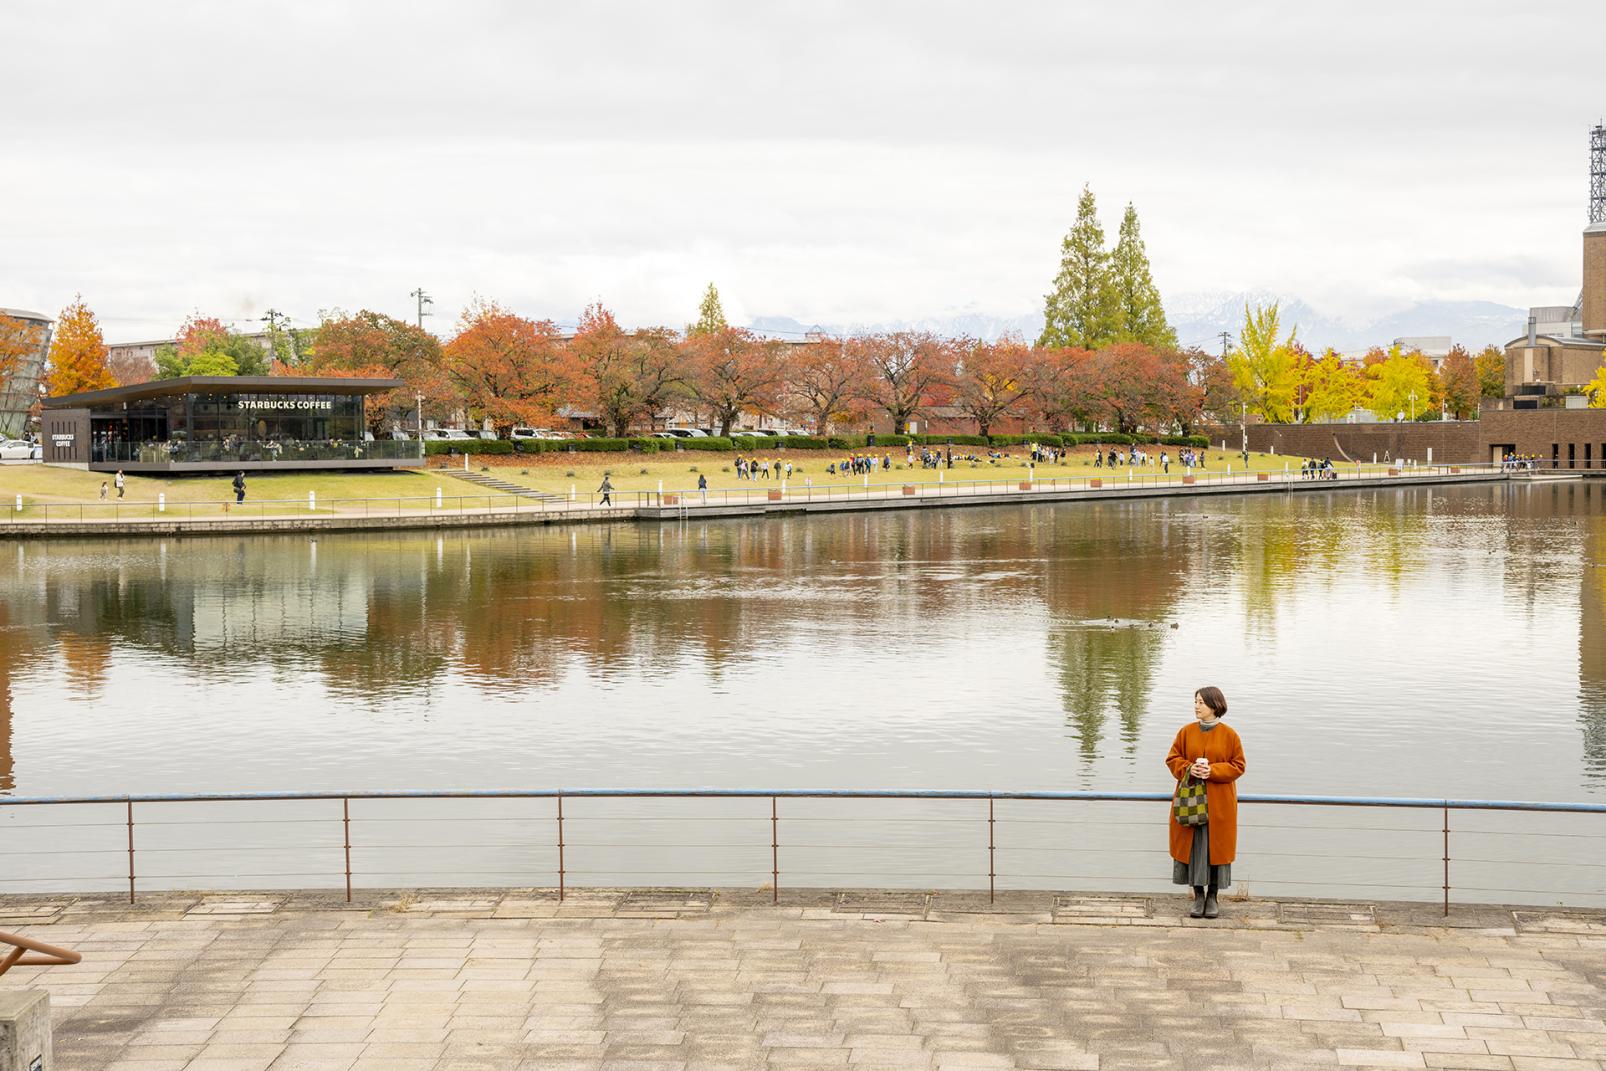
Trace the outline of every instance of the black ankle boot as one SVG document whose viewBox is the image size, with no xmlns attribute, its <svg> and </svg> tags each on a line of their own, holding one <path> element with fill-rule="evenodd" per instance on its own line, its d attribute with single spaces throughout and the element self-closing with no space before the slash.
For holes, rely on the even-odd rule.
<svg viewBox="0 0 1606 1071">
<path fill-rule="evenodd" d="M 1189 914 L 1191 918 L 1202 918 L 1206 916 L 1207 903 L 1205 889 L 1201 887 L 1194 887 L 1194 902 Z"/>
<path fill-rule="evenodd" d="M 1217 889 L 1213 886 L 1209 889 L 1203 901 L 1203 918 L 1214 919 L 1219 916 L 1219 910 L 1217 900 Z"/>
</svg>

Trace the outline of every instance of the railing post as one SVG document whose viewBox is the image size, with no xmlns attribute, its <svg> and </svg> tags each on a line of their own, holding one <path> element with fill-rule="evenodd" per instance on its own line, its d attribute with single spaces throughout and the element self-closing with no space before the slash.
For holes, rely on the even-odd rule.
<svg viewBox="0 0 1606 1071">
<path fill-rule="evenodd" d="M 1449 911 L 1450 873 L 1449 838 L 1449 810 L 1447 800 L 1443 808 L 1443 915 L 1447 918 Z"/>
<path fill-rule="evenodd" d="M 129 863 L 129 901 L 131 905 L 135 902 L 134 826 L 133 821 L 132 799 L 126 800 L 127 848 Z"/>
<path fill-rule="evenodd" d="M 989 794 L 988 803 L 988 853 L 989 875 L 989 902 L 993 903 L 995 899 L 995 881 L 996 877 L 995 862 L 995 827 L 994 798 Z"/>
<path fill-rule="evenodd" d="M 560 792 L 557 797 L 557 841 L 558 863 L 558 890 L 560 902 L 564 899 L 565 893 L 564 839 L 563 798 Z"/>
<path fill-rule="evenodd" d="M 344 856 L 345 864 L 345 898 L 347 903 L 351 903 L 352 893 L 351 849 L 349 806 L 349 798 L 342 797 L 343 811 Z"/>
<path fill-rule="evenodd" d="M 778 820 L 777 797 L 771 796 L 772 852 L 772 903 L 778 904 Z"/>
</svg>

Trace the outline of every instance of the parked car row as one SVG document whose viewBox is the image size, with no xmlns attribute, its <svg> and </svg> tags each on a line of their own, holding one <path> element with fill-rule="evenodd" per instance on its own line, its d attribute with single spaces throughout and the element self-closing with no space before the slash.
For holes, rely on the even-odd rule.
<svg viewBox="0 0 1606 1071">
<path fill-rule="evenodd" d="M 673 439 L 701 438 L 717 436 L 718 432 L 710 429 L 667 429 L 652 433 L 651 437 Z M 808 432 L 774 429 L 736 429 L 731 432 L 732 436 L 772 438 L 780 438 L 792 435 L 804 435 Z"/>
</svg>

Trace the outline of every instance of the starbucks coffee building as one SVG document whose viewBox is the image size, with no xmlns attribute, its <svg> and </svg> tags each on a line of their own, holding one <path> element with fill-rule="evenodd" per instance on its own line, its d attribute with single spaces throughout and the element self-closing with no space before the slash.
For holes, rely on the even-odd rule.
<svg viewBox="0 0 1606 1071">
<path fill-rule="evenodd" d="M 185 377 L 50 398 L 43 402 L 41 433 L 44 462 L 88 468 L 93 471 L 174 472 L 262 471 L 320 469 L 381 470 L 418 465 L 423 445 L 415 440 L 368 439 L 365 406 L 370 396 L 403 387 L 400 380 L 297 377 Z"/>
</svg>

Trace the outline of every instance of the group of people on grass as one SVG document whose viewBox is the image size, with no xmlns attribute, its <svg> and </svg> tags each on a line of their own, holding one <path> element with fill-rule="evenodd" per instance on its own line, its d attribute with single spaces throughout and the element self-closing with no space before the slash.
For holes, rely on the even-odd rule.
<svg viewBox="0 0 1606 1071">
<path fill-rule="evenodd" d="M 788 479 L 792 476 L 793 468 L 791 461 L 749 458 L 738 455 L 735 461 L 736 478 L 754 480 L 761 479 L 768 480 L 773 478 L 777 480 Z"/>
</svg>

